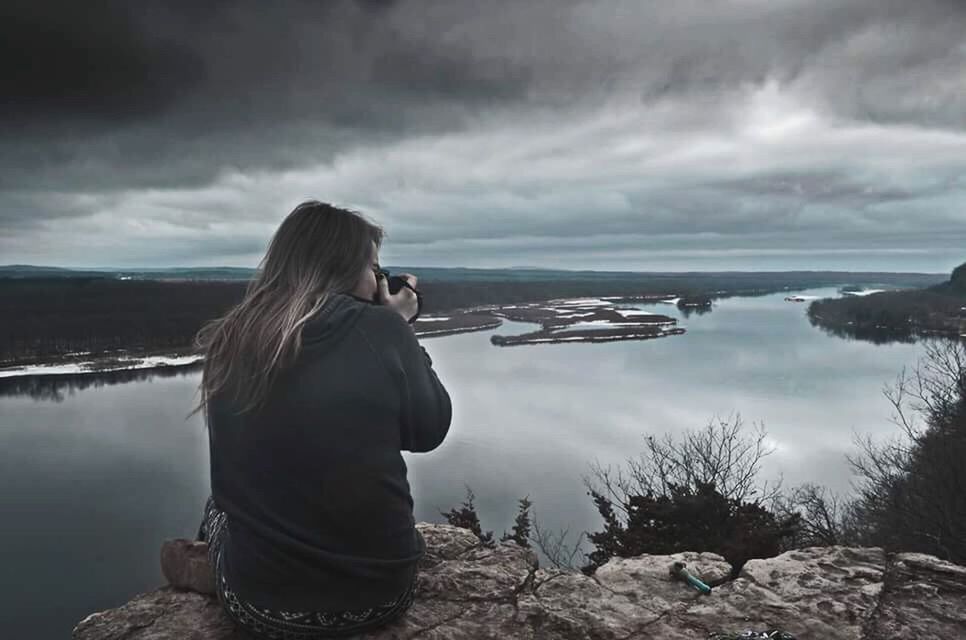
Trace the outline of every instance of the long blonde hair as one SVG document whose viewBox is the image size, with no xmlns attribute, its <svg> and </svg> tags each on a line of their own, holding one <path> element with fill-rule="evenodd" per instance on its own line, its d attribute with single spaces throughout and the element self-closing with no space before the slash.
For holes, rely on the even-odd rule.
<svg viewBox="0 0 966 640">
<path fill-rule="evenodd" d="M 349 293 L 354 289 L 372 257 L 372 247 L 380 248 L 384 235 L 383 229 L 358 213 L 313 200 L 298 205 L 285 219 L 275 233 L 253 279 L 249 282 L 243 300 L 222 317 L 207 322 L 194 337 L 194 346 L 205 358 L 200 390 L 202 399 L 186 418 L 204 408 L 207 414 L 208 401 L 215 394 L 233 389 L 235 401 L 248 400 L 239 414 L 259 408 L 266 399 L 273 383 L 280 371 L 294 362 L 302 346 L 301 329 L 306 320 L 322 308 L 332 293 Z"/>
</svg>

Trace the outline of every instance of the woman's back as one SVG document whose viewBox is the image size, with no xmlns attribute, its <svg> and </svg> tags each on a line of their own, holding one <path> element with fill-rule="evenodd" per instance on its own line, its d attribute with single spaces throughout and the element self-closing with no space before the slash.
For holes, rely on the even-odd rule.
<svg viewBox="0 0 966 640">
<path fill-rule="evenodd" d="M 337 293 L 302 328 L 303 346 L 294 365 L 281 372 L 260 410 L 238 416 L 223 394 L 208 399 L 213 498 L 227 516 L 229 531 L 225 551 L 225 574 L 236 593 L 255 604 L 282 609 L 355 609 L 381 602 L 407 589 L 425 546 L 414 526 L 413 505 L 401 451 L 430 451 L 441 443 L 448 430 L 452 414 L 449 396 L 433 371 L 428 354 L 420 347 L 411 328 L 397 312 Z"/>
</svg>

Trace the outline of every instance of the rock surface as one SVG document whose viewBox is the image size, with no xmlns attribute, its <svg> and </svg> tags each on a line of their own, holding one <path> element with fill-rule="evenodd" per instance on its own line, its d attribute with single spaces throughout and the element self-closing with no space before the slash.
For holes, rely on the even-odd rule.
<svg viewBox="0 0 966 640">
<path fill-rule="evenodd" d="M 827 547 L 796 550 L 771 559 L 749 561 L 738 579 L 715 588 L 707 597 L 668 577 L 668 566 L 677 559 L 686 562 L 690 571 L 709 580 L 726 574 L 730 566 L 719 556 L 707 552 L 614 559 L 598 569 L 594 577 L 537 568 L 536 554 L 511 542 L 498 543 L 495 549 L 482 548 L 472 532 L 448 525 L 419 523 L 428 551 L 421 563 L 415 603 L 402 619 L 380 631 L 353 637 L 369 639 L 498 639 L 585 638 L 597 640 L 700 639 L 712 632 L 755 630 L 778 627 L 801 638 L 876 640 L 966 637 L 966 569 L 923 554 L 887 554 L 876 548 Z M 245 636 L 234 629 L 213 597 L 167 587 L 137 597 L 122 607 L 89 616 L 74 629 L 74 640 L 239 640 Z"/>
<path fill-rule="evenodd" d="M 198 542 L 181 539 L 165 541 L 161 548 L 160 559 L 162 574 L 171 586 L 181 590 L 188 590 L 205 594 L 215 595 L 214 575 L 211 570 L 208 558 L 208 545 L 203 542 Z"/>
</svg>

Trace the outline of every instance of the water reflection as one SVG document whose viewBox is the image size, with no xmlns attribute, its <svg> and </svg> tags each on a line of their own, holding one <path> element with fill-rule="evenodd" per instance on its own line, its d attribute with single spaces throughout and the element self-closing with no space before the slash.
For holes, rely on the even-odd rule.
<svg viewBox="0 0 966 640">
<path fill-rule="evenodd" d="M 819 329 L 828 335 L 843 339 L 865 341 L 877 345 L 886 345 L 895 343 L 912 344 L 918 340 L 917 336 L 909 327 L 881 327 L 862 325 L 830 325 L 822 322 L 822 320 L 813 316 L 809 316 L 809 320 L 812 326 Z"/>
<path fill-rule="evenodd" d="M 678 305 L 678 308 L 684 318 L 689 318 L 693 315 L 702 316 L 711 313 L 713 310 L 713 305 L 703 306 L 692 306 Z"/>
<path fill-rule="evenodd" d="M 208 491 L 208 440 L 199 415 L 185 422 L 199 374 L 138 373 L 139 382 L 118 385 L 118 378 L 54 381 L 25 388 L 25 395 L 0 397 L 0 524 L 0 638 L 65 638 L 80 619 L 97 610 L 118 606 L 137 594 L 162 584 L 157 555 L 163 538 L 193 535 Z M 36 401 L 37 393 L 54 401 Z"/>
</svg>

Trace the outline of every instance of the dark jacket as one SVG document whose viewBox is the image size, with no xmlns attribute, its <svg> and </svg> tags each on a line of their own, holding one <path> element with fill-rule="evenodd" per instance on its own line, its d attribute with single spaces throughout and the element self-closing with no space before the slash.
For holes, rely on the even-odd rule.
<svg viewBox="0 0 966 640">
<path fill-rule="evenodd" d="M 414 527 L 413 504 L 402 451 L 427 452 L 439 447 L 448 432 L 452 410 L 449 395 L 431 367 L 433 361 L 417 341 L 412 327 L 396 312 L 349 295 L 337 294 L 303 328 L 303 347 L 295 364 L 281 373 L 261 410 L 238 417 L 229 402 L 216 397 L 209 399 L 209 429 L 212 493 L 217 506 L 227 513 L 229 535 L 225 545 L 225 572 L 231 588 L 243 599 L 268 608 L 287 610 L 339 610 L 363 608 L 393 599 L 407 588 L 426 545 Z"/>
</svg>

